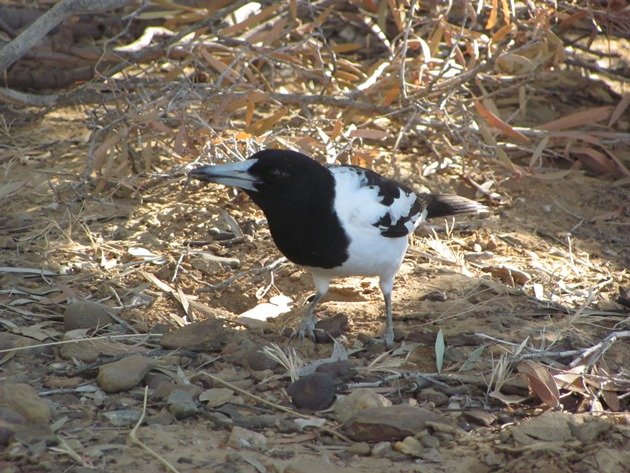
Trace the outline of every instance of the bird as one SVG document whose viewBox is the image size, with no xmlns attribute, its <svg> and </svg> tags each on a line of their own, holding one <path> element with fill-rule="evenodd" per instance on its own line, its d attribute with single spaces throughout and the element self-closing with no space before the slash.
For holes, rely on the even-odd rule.
<svg viewBox="0 0 630 473">
<path fill-rule="evenodd" d="M 295 151 L 282 149 L 264 149 L 241 161 L 196 167 L 189 172 L 190 177 L 198 180 L 241 188 L 264 213 L 273 241 L 280 252 L 289 260 L 310 272 L 316 291 L 305 310 L 296 335 L 313 338 L 316 323 L 315 308 L 328 291 L 331 280 L 351 276 L 377 276 L 384 301 L 386 322 L 382 340 L 388 349 L 394 345 L 392 298 L 395 277 L 402 263 L 408 247 L 409 236 L 426 219 L 468 213 L 483 213 L 487 208 L 478 202 L 456 195 L 444 194 L 416 193 L 407 186 L 372 170 L 354 165 L 336 164 L 323 165 L 313 158 Z"/>
</svg>

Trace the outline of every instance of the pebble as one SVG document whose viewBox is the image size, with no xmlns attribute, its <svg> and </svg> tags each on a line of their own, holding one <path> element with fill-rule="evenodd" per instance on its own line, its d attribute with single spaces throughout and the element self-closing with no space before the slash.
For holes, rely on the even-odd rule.
<svg viewBox="0 0 630 473">
<path fill-rule="evenodd" d="M 92 301 L 80 300 L 76 300 L 69 303 L 65 309 L 63 318 L 64 328 L 68 331 L 78 329 L 82 329 L 101 328 L 116 321 L 111 317 L 110 312 L 116 310 L 105 305 Z"/>
<path fill-rule="evenodd" d="M 199 410 L 190 392 L 180 389 L 174 389 L 167 398 L 168 410 L 174 418 L 180 420 L 193 415 L 197 414 Z"/>
<path fill-rule="evenodd" d="M 348 323 L 348 316 L 344 314 L 338 314 L 320 320 L 316 323 L 315 328 L 314 335 L 316 343 L 328 343 L 332 342 L 334 338 L 339 338 L 347 327 Z"/>
<path fill-rule="evenodd" d="M 221 406 L 234 400 L 235 398 L 234 392 L 230 389 L 226 388 L 211 388 L 202 392 L 199 396 L 199 400 L 206 403 L 206 408 L 212 408 Z"/>
<path fill-rule="evenodd" d="M 263 452 L 267 450 L 267 439 L 263 434 L 236 426 L 233 427 L 228 440 L 227 445 L 235 449 L 251 449 Z"/>
<path fill-rule="evenodd" d="M 327 374 L 338 382 L 346 382 L 352 379 L 357 373 L 353 363 L 349 360 L 340 360 L 334 362 L 322 364 L 316 368 L 315 372 Z"/>
<path fill-rule="evenodd" d="M 24 383 L 2 383 L 0 386 L 0 404 L 17 413 L 30 422 L 41 423 L 48 423 L 52 418 L 52 414 L 50 402 L 40 397 L 32 386 Z"/>
<path fill-rule="evenodd" d="M 276 369 L 280 365 L 277 361 L 264 354 L 263 351 L 265 345 L 257 345 L 252 348 L 248 350 L 245 356 L 246 364 L 251 370 L 256 371 L 272 370 Z"/>
<path fill-rule="evenodd" d="M 349 453 L 362 456 L 366 456 L 370 454 L 371 451 L 370 444 L 366 442 L 356 442 L 351 445 L 347 450 Z"/>
<path fill-rule="evenodd" d="M 416 398 L 419 401 L 424 401 L 431 402 L 435 406 L 443 406 L 447 405 L 449 401 L 449 397 L 447 395 L 432 388 L 423 389 L 417 393 Z"/>
<path fill-rule="evenodd" d="M 344 425 L 344 431 L 348 437 L 355 441 L 379 442 L 384 441 L 399 441 L 408 436 L 413 436 L 420 433 L 431 425 L 445 425 L 450 428 L 457 429 L 449 425 L 454 421 L 450 418 L 430 410 L 406 404 L 371 408 L 360 410 Z"/>
<path fill-rule="evenodd" d="M 326 374 L 315 373 L 304 377 L 290 384 L 287 391 L 294 405 L 299 409 L 306 409 L 314 411 L 322 410 L 327 408 L 331 405 L 335 398 L 336 390 L 336 384 L 333 378 Z"/>
<path fill-rule="evenodd" d="M 130 409 L 126 409 L 124 410 L 110 411 L 102 414 L 104 418 L 106 418 L 111 425 L 118 427 L 123 427 L 135 425 L 141 417 L 142 413 L 140 410 Z"/>
<path fill-rule="evenodd" d="M 391 401 L 375 391 L 367 388 L 354 391 L 347 396 L 339 397 L 335 403 L 334 408 L 335 417 L 339 422 L 344 423 L 348 421 L 360 411 L 364 409 L 383 407 L 387 406 L 391 406 Z"/>
<path fill-rule="evenodd" d="M 140 355 L 133 355 L 117 361 L 101 366 L 97 378 L 99 386 L 107 393 L 113 393 L 126 390 L 138 385 L 153 366 L 155 362 L 151 359 Z"/>
<path fill-rule="evenodd" d="M 197 398 L 203 392 L 203 388 L 197 385 L 193 384 L 178 384 L 170 380 L 161 383 L 156 387 L 153 393 L 153 398 L 160 399 L 166 399 L 174 390 L 178 389 L 186 391 L 190 393 L 193 398 Z"/>
<path fill-rule="evenodd" d="M 223 321 L 218 319 L 208 319 L 203 321 L 193 323 L 180 328 L 163 336 L 160 341 L 161 346 L 167 349 L 185 349 L 193 351 L 219 351 L 225 342 L 225 329 Z"/>
</svg>

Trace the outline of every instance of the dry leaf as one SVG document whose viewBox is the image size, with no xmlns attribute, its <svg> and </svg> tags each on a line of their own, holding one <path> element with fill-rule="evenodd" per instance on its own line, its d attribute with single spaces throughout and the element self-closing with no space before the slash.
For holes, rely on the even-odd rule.
<svg viewBox="0 0 630 473">
<path fill-rule="evenodd" d="M 608 175 L 618 177 L 619 173 L 619 170 L 615 162 L 611 160 L 608 156 L 601 152 L 592 148 L 584 147 L 574 147 L 570 149 L 570 153 L 577 155 L 578 159 L 594 172 L 604 175 Z"/>
<path fill-rule="evenodd" d="M 615 108 L 611 115 L 610 119 L 607 126 L 612 127 L 617 121 L 625 111 L 630 103 L 630 93 L 625 93 L 619 103 Z"/>
<path fill-rule="evenodd" d="M 287 114 L 289 108 L 283 107 L 271 116 L 260 120 L 247 127 L 247 131 L 255 135 L 260 135 L 264 133 L 270 129 L 280 120 Z"/>
<path fill-rule="evenodd" d="M 611 411 L 619 412 L 621 409 L 619 398 L 618 394 L 613 391 L 604 390 L 602 393 L 602 397 Z"/>
<path fill-rule="evenodd" d="M 594 124 L 607 119 L 611 116 L 614 107 L 606 106 L 604 107 L 597 107 L 588 109 L 568 115 L 559 119 L 547 123 L 539 127 L 540 129 L 551 130 L 559 130 L 578 127 L 583 125 Z"/>
<path fill-rule="evenodd" d="M 277 10 L 278 10 L 283 6 L 283 2 L 279 2 L 274 5 L 272 5 L 264 9 L 259 13 L 249 17 L 243 21 L 234 25 L 219 30 L 219 34 L 225 36 L 235 35 L 236 34 L 261 23 L 265 20 L 273 16 Z"/>
<path fill-rule="evenodd" d="M 492 29 L 496 24 L 498 16 L 498 0 L 492 0 L 492 6 L 490 14 L 485 28 L 488 30 Z"/>
<path fill-rule="evenodd" d="M 379 140 L 385 139 L 391 137 L 390 133 L 381 130 L 371 129 L 357 129 L 350 132 L 349 135 L 350 137 L 359 138 Z"/>
<path fill-rule="evenodd" d="M 475 101 L 475 108 L 479 114 L 486 122 L 490 126 L 497 129 L 506 135 L 518 141 L 525 142 L 530 142 L 529 138 L 517 131 L 494 114 L 479 101 Z"/>
<path fill-rule="evenodd" d="M 555 380 L 549 371 L 547 367 L 537 362 L 531 361 L 523 361 L 516 366 L 520 374 L 525 377 L 531 389 L 544 403 L 553 408 L 560 406 L 560 394 Z"/>
</svg>

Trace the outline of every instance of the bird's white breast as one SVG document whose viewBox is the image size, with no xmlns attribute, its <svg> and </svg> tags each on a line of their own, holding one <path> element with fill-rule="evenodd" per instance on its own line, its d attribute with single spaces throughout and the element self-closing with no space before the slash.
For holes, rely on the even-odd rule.
<svg viewBox="0 0 630 473">
<path fill-rule="evenodd" d="M 389 212 L 393 221 L 408 214 L 416 195 L 402 195 L 389 206 L 383 205 L 378 186 L 367 185 L 365 176 L 354 168 L 334 167 L 331 171 L 335 179 L 335 192 L 334 209 L 350 241 L 347 249 L 348 259 L 339 267 L 330 269 L 308 268 L 312 271 L 330 277 L 343 277 L 357 275 L 389 277 L 394 275 L 402 263 L 408 244 L 408 236 L 394 238 L 384 236 L 376 223 Z M 412 223 L 409 231 L 413 231 Z"/>
</svg>

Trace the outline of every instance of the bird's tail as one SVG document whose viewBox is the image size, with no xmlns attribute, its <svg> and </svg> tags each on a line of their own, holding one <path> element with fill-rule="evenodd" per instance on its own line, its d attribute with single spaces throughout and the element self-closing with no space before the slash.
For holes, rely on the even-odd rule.
<svg viewBox="0 0 630 473">
<path fill-rule="evenodd" d="M 479 214 L 488 212 L 488 207 L 473 200 L 456 195 L 442 194 L 430 194 L 427 209 L 427 219 L 433 218 L 446 217 L 461 214 Z"/>
</svg>

